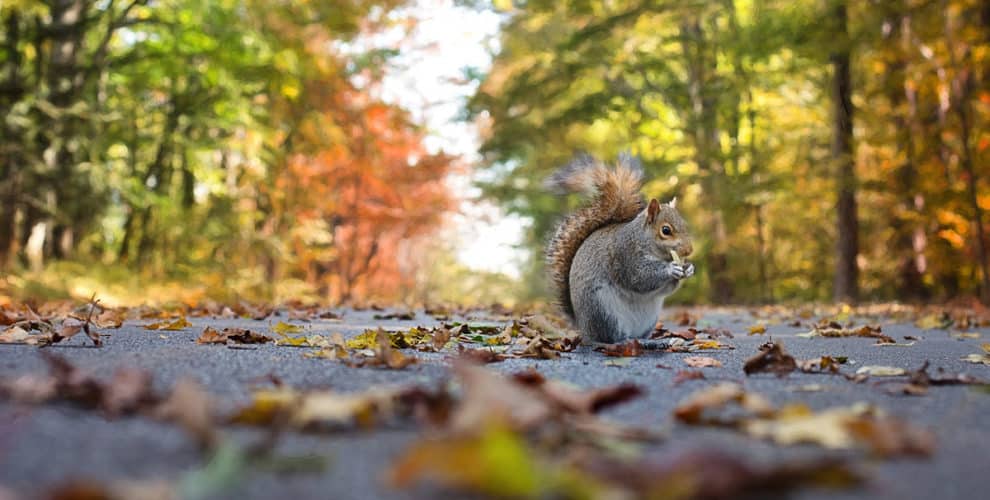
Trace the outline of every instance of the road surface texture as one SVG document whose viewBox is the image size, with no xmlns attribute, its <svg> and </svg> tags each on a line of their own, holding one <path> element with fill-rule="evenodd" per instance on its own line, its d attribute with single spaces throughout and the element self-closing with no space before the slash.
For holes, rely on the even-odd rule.
<svg viewBox="0 0 990 500">
<path fill-rule="evenodd" d="M 901 343 L 914 336 L 916 344 L 906 347 L 876 347 L 872 338 L 797 338 L 815 318 L 803 320 L 803 326 L 789 326 L 787 321 L 770 322 L 764 335 L 747 335 L 750 326 L 761 321 L 744 310 L 696 310 L 700 326 L 726 327 L 735 337 L 719 339 L 735 349 L 706 351 L 690 354 L 650 351 L 619 366 L 608 365 L 611 359 L 585 345 L 555 360 L 511 359 L 487 367 L 508 373 L 534 368 L 545 376 L 591 389 L 630 381 L 646 389 L 643 396 L 607 409 L 605 418 L 667 432 L 668 438 L 646 452 L 661 457 L 685 449 L 719 448 L 760 464 L 828 453 L 814 445 L 782 447 L 726 430 L 679 425 L 671 416 L 676 404 L 695 391 L 728 379 L 741 382 L 747 390 L 763 394 L 776 405 L 802 401 L 815 410 L 869 401 L 902 419 L 934 431 L 938 446 L 929 458 L 856 459 L 869 480 L 863 487 L 838 491 L 799 488 L 793 498 L 977 499 L 990 493 L 990 393 L 965 386 L 935 386 L 924 396 L 891 395 L 874 381 L 856 384 L 842 377 L 795 372 L 782 379 L 766 373 L 745 377 L 742 364 L 771 336 L 799 360 L 827 355 L 848 357 L 847 373 L 866 365 L 888 365 L 913 370 L 929 360 L 932 372 L 961 373 L 990 379 L 990 366 L 961 361 L 962 356 L 981 352 L 981 344 L 990 340 L 990 329 L 969 330 L 979 336 L 960 337 L 951 330 L 921 329 L 908 322 L 884 321 L 883 332 Z M 350 367 L 332 360 L 303 358 L 301 349 L 268 344 L 234 348 L 194 343 L 204 327 L 246 327 L 265 334 L 282 316 L 264 320 L 189 318 L 194 325 L 181 331 L 152 331 L 141 328 L 147 321 L 127 321 L 121 329 L 107 330 L 103 348 L 91 348 L 84 334 L 46 349 L 101 377 L 108 378 L 118 367 L 137 367 L 153 372 L 156 387 L 166 390 L 182 377 L 192 376 L 216 397 L 219 407 L 226 412 L 250 402 L 252 384 L 272 373 L 290 387 L 358 391 L 382 384 L 421 384 L 431 387 L 449 375 L 450 354 L 415 354 L 421 361 L 403 370 Z M 203 464 L 197 447 L 179 427 L 138 415 L 107 420 L 100 412 L 56 402 L 28 408 L 0 401 L 0 486 L 19 497 L 36 498 L 56 485 L 74 479 L 102 481 L 161 479 L 174 480 Z M 252 499 L 281 498 L 435 498 L 439 492 L 427 486 L 399 491 L 382 482 L 383 471 L 422 431 L 413 425 L 321 434 L 289 433 L 278 444 L 279 453 L 320 455 L 329 458 L 325 469 L 288 475 L 260 470 L 239 480 L 213 497 Z M 295 321 L 309 333 L 354 335 L 370 327 L 403 328 L 440 324 L 422 311 L 409 321 L 373 319 L 376 312 L 345 310 L 341 320 Z M 0 377 L 47 373 L 47 366 L 37 346 L 0 344 Z M 706 355 L 722 361 L 722 368 L 704 368 L 708 379 L 672 384 L 688 355 Z M 224 427 L 224 434 L 244 443 L 257 441 L 263 430 Z M 793 389 L 819 383 L 824 390 L 803 393 Z M 861 325 L 877 319 L 849 318 Z M 447 492 L 442 497 L 459 498 L 460 494 Z"/>
</svg>

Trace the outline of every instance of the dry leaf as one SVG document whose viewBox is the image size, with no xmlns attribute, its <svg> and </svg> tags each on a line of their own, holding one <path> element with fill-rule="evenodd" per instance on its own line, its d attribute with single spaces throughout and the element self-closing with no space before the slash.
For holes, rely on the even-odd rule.
<svg viewBox="0 0 990 500">
<path fill-rule="evenodd" d="M 797 366 L 802 372 L 811 373 L 820 373 L 839 374 L 839 365 L 846 362 L 848 358 L 842 357 L 822 356 L 821 358 L 798 361 Z"/>
<path fill-rule="evenodd" d="M 883 366 L 864 366 L 859 368 L 856 372 L 857 375 L 879 376 L 883 377 L 888 376 L 899 376 L 907 374 L 906 370 L 897 367 Z"/>
<path fill-rule="evenodd" d="M 684 361 L 688 366 L 697 368 L 712 367 L 723 367 L 722 362 L 714 358 L 702 356 L 690 356 L 684 358 Z"/>
<path fill-rule="evenodd" d="M 484 364 L 500 362 L 508 358 L 504 354 L 497 352 L 491 348 L 479 348 L 475 349 L 465 348 L 462 345 L 458 345 L 458 354 L 459 356 L 474 362 Z"/>
<path fill-rule="evenodd" d="M 283 336 L 292 333 L 299 333 L 303 331 L 302 326 L 290 324 L 280 321 L 271 328 L 272 332 L 278 335 Z"/>
<path fill-rule="evenodd" d="M 705 414 L 718 411 L 733 403 L 739 406 L 748 413 L 759 416 L 768 416 L 773 414 L 774 410 L 767 400 L 759 395 L 747 393 L 740 385 L 733 383 L 721 383 L 721 384 L 698 391 L 676 407 L 674 414 L 677 419 L 687 424 L 726 424 L 724 420 Z"/>
<path fill-rule="evenodd" d="M 858 404 L 853 406 L 830 409 L 816 414 L 801 404 L 782 409 L 775 419 L 756 419 L 745 422 L 742 427 L 746 433 L 755 437 L 770 439 L 780 444 L 789 445 L 803 443 L 811 443 L 834 449 L 848 449 L 864 446 L 874 453 L 883 456 L 908 455 L 928 455 L 933 451 L 934 439 L 933 434 L 884 415 L 878 408 L 865 404 Z"/>
<path fill-rule="evenodd" d="M 673 385 L 679 385 L 684 382 L 691 380 L 703 380 L 706 378 L 703 372 L 699 370 L 679 370 L 675 375 L 673 381 Z"/>
<path fill-rule="evenodd" d="M 784 351 L 782 343 L 769 342 L 762 345 L 759 349 L 760 352 L 747 360 L 744 365 L 744 371 L 746 375 L 765 372 L 783 376 L 795 370 L 797 366 L 795 359 Z"/>
<path fill-rule="evenodd" d="M 749 335 L 754 335 L 763 334 L 767 332 L 767 328 L 764 324 L 752 325 L 754 326 L 749 327 Z"/>
<path fill-rule="evenodd" d="M 727 348 L 731 349 L 732 347 L 720 343 L 719 341 L 711 339 L 707 340 L 699 339 L 695 339 L 691 344 L 692 350 L 720 349 Z"/>
<path fill-rule="evenodd" d="M 199 337 L 197 338 L 196 343 L 201 344 L 225 344 L 227 340 L 227 337 L 211 327 L 207 326 Z"/>
<path fill-rule="evenodd" d="M 178 424 L 203 448 L 212 448 L 217 444 L 218 436 L 214 426 L 211 398 L 196 381 L 190 378 L 183 378 L 176 383 L 170 394 L 154 411 L 155 416 L 160 419 Z"/>
<path fill-rule="evenodd" d="M 798 337 L 808 338 L 821 336 L 822 337 L 836 338 L 843 337 L 865 337 L 878 339 L 877 343 L 897 343 L 893 338 L 883 334 L 881 326 L 877 325 L 866 325 L 856 328 L 844 328 L 836 322 L 829 322 L 827 323 L 815 325 L 811 331 L 801 334 L 795 335 Z"/>
<path fill-rule="evenodd" d="M 251 403 L 228 418 L 233 423 L 266 426 L 283 422 L 296 429 L 331 429 L 354 426 L 369 427 L 381 419 L 392 416 L 396 409 L 397 399 L 401 392 L 396 389 L 378 389 L 357 393 L 340 393 L 332 391 L 298 391 L 286 388 L 255 390 Z"/>
<path fill-rule="evenodd" d="M 636 357 L 642 355 L 644 349 L 637 339 L 633 339 L 626 342 L 606 345 L 596 348 L 595 350 L 602 352 L 607 356 L 614 357 Z"/>
<path fill-rule="evenodd" d="M 144 328 L 150 330 L 160 330 L 175 331 L 182 330 L 193 325 L 184 317 L 181 317 L 173 321 L 163 321 L 144 325 Z"/>
</svg>

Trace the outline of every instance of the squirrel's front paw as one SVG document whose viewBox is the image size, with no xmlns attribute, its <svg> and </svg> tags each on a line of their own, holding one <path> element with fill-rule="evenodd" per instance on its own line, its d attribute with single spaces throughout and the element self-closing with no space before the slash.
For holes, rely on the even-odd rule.
<svg viewBox="0 0 990 500">
<path fill-rule="evenodd" d="M 695 266 L 691 263 L 681 264 L 684 268 L 684 278 L 690 277 L 694 275 L 695 273 Z"/>
<path fill-rule="evenodd" d="M 695 272 L 695 268 L 692 263 L 675 262 L 670 264 L 670 276 L 678 281 L 693 276 Z"/>
<path fill-rule="evenodd" d="M 677 280 L 681 280 L 694 274 L 694 268 L 693 264 L 682 263 L 678 262 L 673 262 L 669 264 L 670 268 L 669 272 L 671 277 Z"/>
</svg>

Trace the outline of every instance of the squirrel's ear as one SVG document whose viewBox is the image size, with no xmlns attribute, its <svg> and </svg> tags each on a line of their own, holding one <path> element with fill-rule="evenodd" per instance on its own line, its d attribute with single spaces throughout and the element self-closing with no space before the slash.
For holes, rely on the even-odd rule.
<svg viewBox="0 0 990 500">
<path fill-rule="evenodd" d="M 674 197 L 666 204 L 672 208 L 676 208 L 677 199 L 678 198 Z"/>
<path fill-rule="evenodd" d="M 647 216 L 646 223 L 651 226 L 655 221 L 660 208 L 660 205 L 658 199 L 651 199 L 647 208 Z"/>
</svg>

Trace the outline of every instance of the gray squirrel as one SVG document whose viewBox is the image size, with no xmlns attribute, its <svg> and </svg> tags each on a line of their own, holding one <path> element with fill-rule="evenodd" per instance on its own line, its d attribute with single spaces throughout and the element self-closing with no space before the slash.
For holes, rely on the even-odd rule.
<svg viewBox="0 0 990 500">
<path fill-rule="evenodd" d="M 694 265 L 680 260 L 693 252 L 691 236 L 685 221 L 676 208 L 676 197 L 666 204 L 652 198 L 647 205 L 641 193 L 643 172 L 639 161 L 628 154 L 620 154 L 613 169 L 589 155 L 580 155 L 547 179 L 546 185 L 559 193 L 584 192 L 593 196 L 589 203 L 566 217 L 558 226 L 546 250 L 547 267 L 561 308 L 588 340 L 611 343 L 647 336 L 653 331 L 665 298 L 677 290 L 682 280 L 694 274 Z"/>
</svg>

